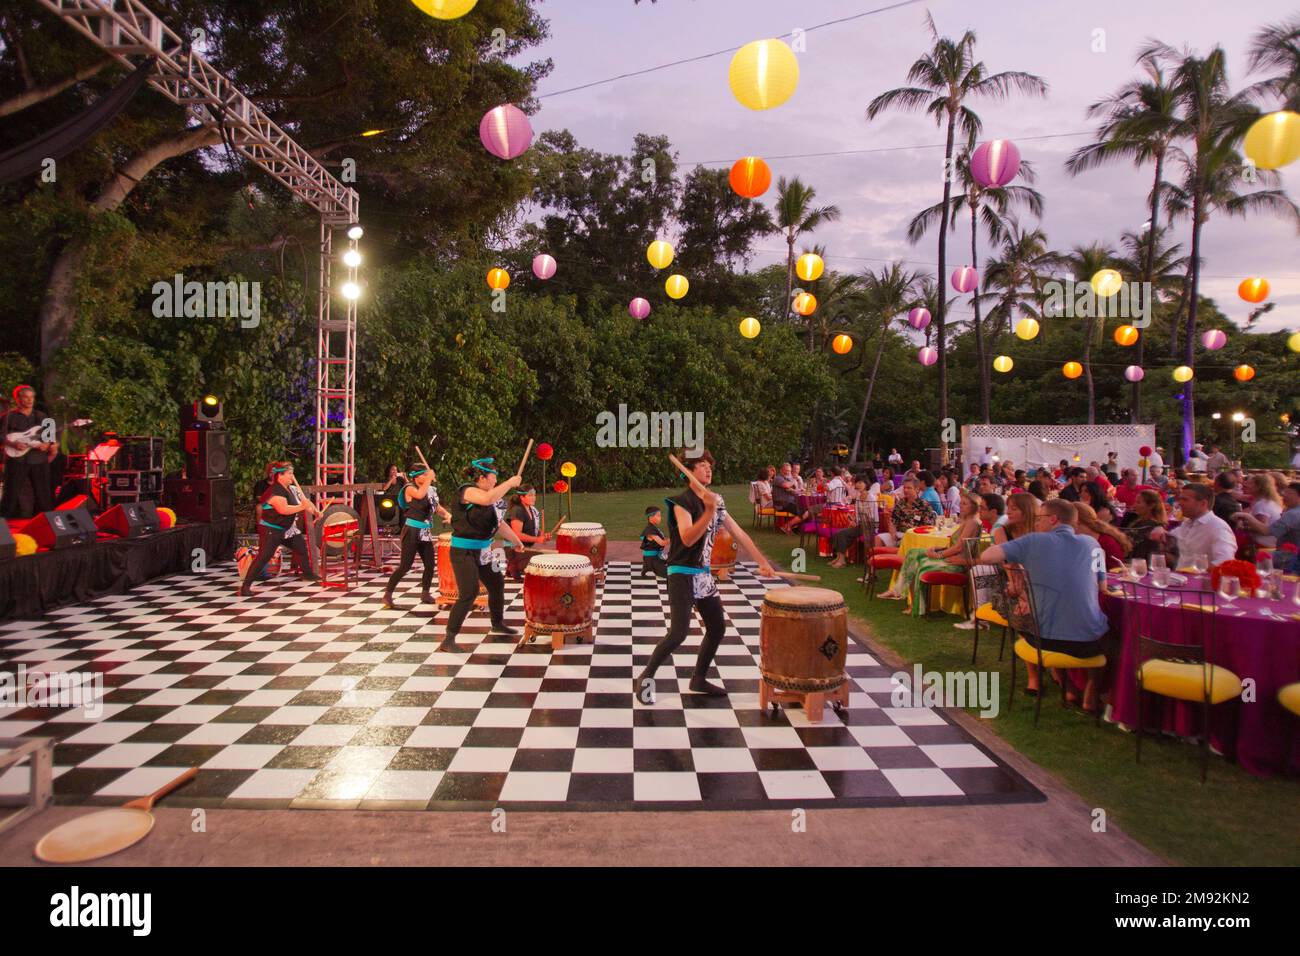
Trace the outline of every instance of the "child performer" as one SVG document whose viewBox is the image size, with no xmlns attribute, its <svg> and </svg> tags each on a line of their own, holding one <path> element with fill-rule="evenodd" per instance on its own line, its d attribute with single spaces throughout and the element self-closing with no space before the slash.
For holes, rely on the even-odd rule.
<svg viewBox="0 0 1300 956">
<path fill-rule="evenodd" d="M 651 572 L 658 577 L 666 577 L 667 573 L 666 552 L 668 541 L 659 527 L 662 517 L 661 509 L 656 506 L 650 506 L 645 509 L 647 524 L 640 536 L 643 559 L 641 574 L 642 578 Z"/>
<path fill-rule="evenodd" d="M 422 603 L 432 604 L 435 600 L 430 591 L 435 563 L 435 551 L 431 518 L 435 512 L 445 523 L 451 521 L 451 515 L 439 502 L 435 481 L 436 474 L 421 464 L 414 466 L 407 473 L 408 483 L 401 485 L 398 494 L 398 509 L 406 514 L 401 536 L 401 556 L 399 564 L 387 582 L 383 605 L 384 609 L 395 609 L 394 592 L 404 575 L 409 571 L 417 551 L 422 559 Z"/>
<path fill-rule="evenodd" d="M 514 505 L 506 515 L 510 527 L 521 541 L 530 545 L 541 545 L 552 537 L 541 526 L 541 517 L 536 506 L 536 491 L 530 486 L 524 486 L 517 492 Z M 507 554 L 507 573 L 512 580 L 520 581 L 531 554 L 526 552 L 522 555 L 516 551 L 512 551 Z"/>
</svg>

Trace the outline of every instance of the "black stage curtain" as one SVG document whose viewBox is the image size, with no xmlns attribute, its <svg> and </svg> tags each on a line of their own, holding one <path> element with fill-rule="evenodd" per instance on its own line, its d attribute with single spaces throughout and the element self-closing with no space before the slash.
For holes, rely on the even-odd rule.
<svg viewBox="0 0 1300 956">
<path fill-rule="evenodd" d="M 61 159 L 92 138 L 118 115 L 143 86 L 153 71 L 155 60 L 151 57 L 114 89 L 75 116 L 31 140 L 0 155 L 0 185 L 40 172 L 42 163 L 46 158 Z"/>
<path fill-rule="evenodd" d="M 233 557 L 237 538 L 234 519 L 208 524 L 189 524 L 137 539 L 109 540 L 0 561 L 0 620 L 38 618 L 58 607 L 85 602 L 104 595 L 125 593 L 139 585 L 164 575 L 192 572 L 193 548 L 203 548 L 208 566 Z M 231 575 L 232 592 L 237 583 Z"/>
</svg>

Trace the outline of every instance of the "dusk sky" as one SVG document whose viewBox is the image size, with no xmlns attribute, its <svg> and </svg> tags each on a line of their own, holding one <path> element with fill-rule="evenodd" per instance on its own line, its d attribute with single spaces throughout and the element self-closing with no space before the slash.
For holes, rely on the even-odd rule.
<svg viewBox="0 0 1300 956">
<path fill-rule="evenodd" d="M 943 0 L 906 6 L 807 33 L 798 91 L 785 105 L 762 113 L 748 110 L 731 97 L 726 79 L 731 53 L 563 95 L 547 93 L 859 14 L 885 4 L 879 0 L 662 0 L 634 5 L 631 0 L 548 0 L 538 8 L 550 22 L 551 38 L 529 57 L 552 57 L 555 70 L 540 85 L 542 109 L 532 120 L 535 130 L 569 128 L 582 145 L 607 152 L 627 152 L 636 132 L 668 135 L 685 169 L 699 162 L 722 166 L 751 153 L 768 159 L 775 177 L 796 175 L 816 188 L 818 201 L 840 206 L 842 221 L 820 228 L 810 240 L 827 246 L 829 267 L 854 273 L 902 257 L 914 268 L 933 269 L 937 251 L 932 234 L 913 247 L 904 234 L 912 215 L 941 198 L 942 133 L 927 116 L 890 112 L 868 125 L 864 108 L 875 95 L 906 83 L 907 68 L 930 44 L 923 20 L 927 8 L 945 36 L 975 30 L 978 54 L 991 71 L 1020 70 L 1040 75 L 1049 85 L 1048 97 L 970 103 L 984 121 L 984 138 L 1012 138 L 1039 172 L 1036 188 L 1046 197 L 1043 226 L 1054 249 L 1100 240 L 1117 246 L 1122 232 L 1142 225 L 1152 170 L 1117 165 L 1072 178 L 1062 168 L 1068 153 L 1090 141 L 1085 108 L 1135 76 L 1134 55 L 1149 37 L 1204 52 L 1217 42 L 1227 49 L 1234 90 L 1248 84 L 1244 54 L 1257 28 L 1295 14 L 1295 0 L 1254 0 L 1240 4 L 1214 0 L 1093 0 L 1087 4 L 1048 0 Z M 1268 278 L 1278 307 L 1259 324 L 1260 329 L 1300 328 L 1300 240 L 1293 227 L 1268 215 L 1247 220 L 1211 219 L 1204 232 L 1206 267 L 1201 290 L 1238 322 L 1250 308 L 1235 295 L 1239 279 L 1255 274 Z M 761 242 L 753 267 L 784 259 L 783 242 L 775 235 Z M 969 234 L 963 227 L 949 246 L 950 269 L 966 262 Z M 1300 163 L 1283 171 L 1283 187 L 1300 199 Z M 865 149 L 894 151 L 782 160 L 778 156 Z M 1105 30 L 1105 52 L 1093 52 L 1094 30 Z M 1189 230 L 1185 221 L 1177 226 L 1176 240 L 1188 246 Z M 1081 132 L 1086 134 L 1035 141 L 1028 137 Z"/>
</svg>

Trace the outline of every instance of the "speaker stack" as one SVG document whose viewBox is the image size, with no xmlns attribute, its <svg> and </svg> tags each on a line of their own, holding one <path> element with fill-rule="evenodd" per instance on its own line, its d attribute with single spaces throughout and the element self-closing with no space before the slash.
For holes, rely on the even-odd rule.
<svg viewBox="0 0 1300 956">
<path fill-rule="evenodd" d="M 175 509 L 177 516 L 203 522 L 232 518 L 234 513 L 233 480 L 230 476 L 229 447 L 222 403 L 212 395 L 181 408 L 181 448 L 186 460 L 185 479 L 167 479 L 164 483 L 164 500 Z"/>
</svg>

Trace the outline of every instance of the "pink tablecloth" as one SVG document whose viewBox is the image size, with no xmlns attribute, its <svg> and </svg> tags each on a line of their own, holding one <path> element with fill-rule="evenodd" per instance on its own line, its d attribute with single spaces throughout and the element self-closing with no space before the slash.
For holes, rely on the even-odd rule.
<svg viewBox="0 0 1300 956">
<path fill-rule="evenodd" d="M 1244 681 L 1254 679 L 1254 702 L 1231 701 L 1211 707 L 1211 742 L 1221 753 L 1233 755 L 1243 768 L 1257 776 L 1300 771 L 1300 719 L 1286 711 L 1277 700 L 1279 688 L 1300 680 L 1300 622 L 1288 616 L 1299 611 L 1292 603 L 1238 597 L 1227 610 L 1220 606 L 1212 662 L 1227 668 Z M 1137 726 L 1137 675 L 1138 656 L 1136 618 L 1128 599 L 1103 594 L 1102 607 L 1110 619 L 1113 634 L 1122 637 L 1117 660 L 1111 668 L 1110 701 L 1113 719 L 1129 727 Z M 1144 703 L 1147 729 L 1189 736 L 1201 733 L 1202 707 L 1149 694 Z M 1154 609 L 1153 638 L 1175 641 L 1181 630 L 1172 621 L 1178 610 Z M 1263 613 L 1267 606 L 1284 619 L 1278 620 Z M 1159 627 L 1162 616 L 1170 619 L 1166 628 Z"/>
</svg>

